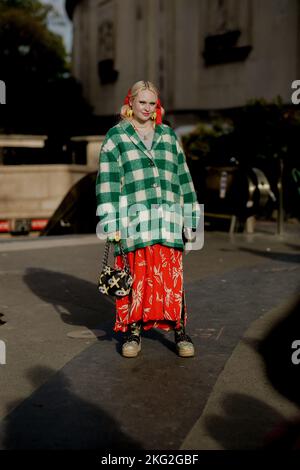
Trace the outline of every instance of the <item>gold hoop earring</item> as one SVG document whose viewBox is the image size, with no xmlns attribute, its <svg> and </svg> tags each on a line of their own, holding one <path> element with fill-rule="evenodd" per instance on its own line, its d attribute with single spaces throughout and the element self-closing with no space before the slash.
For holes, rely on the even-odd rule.
<svg viewBox="0 0 300 470">
<path fill-rule="evenodd" d="M 133 113 L 133 110 L 132 109 L 128 109 L 126 112 L 127 117 L 132 117 Z"/>
<path fill-rule="evenodd" d="M 155 120 L 157 116 L 156 112 L 154 112 L 151 117 L 152 120 Z"/>
</svg>

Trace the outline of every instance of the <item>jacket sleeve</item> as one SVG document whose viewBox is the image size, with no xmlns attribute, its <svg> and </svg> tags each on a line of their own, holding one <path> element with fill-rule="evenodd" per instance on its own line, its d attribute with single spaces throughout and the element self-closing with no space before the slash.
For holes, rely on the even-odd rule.
<svg viewBox="0 0 300 470">
<path fill-rule="evenodd" d="M 178 158 L 178 175 L 180 187 L 182 201 L 183 207 L 183 225 L 185 228 L 196 229 L 199 223 L 200 213 L 200 207 L 197 199 L 197 195 L 194 186 L 192 178 L 187 164 L 185 155 L 176 135 L 174 131 L 176 142 L 176 147 Z"/>
<path fill-rule="evenodd" d="M 105 138 L 100 151 L 99 162 L 99 167 L 96 180 L 97 216 L 99 216 L 100 228 L 101 232 L 107 234 L 113 234 L 119 230 L 119 207 L 120 185 L 119 152 L 113 140 L 108 133 Z"/>
</svg>

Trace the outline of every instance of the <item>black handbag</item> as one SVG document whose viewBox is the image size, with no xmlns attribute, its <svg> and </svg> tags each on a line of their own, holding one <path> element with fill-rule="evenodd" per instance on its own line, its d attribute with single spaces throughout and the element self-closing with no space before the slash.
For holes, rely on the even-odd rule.
<svg viewBox="0 0 300 470">
<path fill-rule="evenodd" d="M 129 294 L 133 283 L 133 278 L 130 272 L 130 268 L 128 262 L 127 257 L 124 252 L 122 247 L 121 240 L 119 243 L 120 249 L 123 259 L 124 264 L 124 268 L 119 267 L 115 268 L 108 265 L 108 260 L 110 245 L 111 242 L 107 239 L 102 263 L 102 270 L 99 276 L 98 281 L 98 288 L 101 293 L 105 295 L 109 295 L 114 297 L 121 298 Z"/>
</svg>

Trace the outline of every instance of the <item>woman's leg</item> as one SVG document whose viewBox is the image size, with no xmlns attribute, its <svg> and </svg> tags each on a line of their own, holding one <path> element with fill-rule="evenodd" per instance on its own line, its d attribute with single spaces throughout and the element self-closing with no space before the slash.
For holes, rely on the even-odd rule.
<svg viewBox="0 0 300 470">
<path fill-rule="evenodd" d="M 180 326 L 174 330 L 176 347 L 179 357 L 193 357 L 195 353 L 193 344 L 191 338 L 187 335 L 185 330 L 186 320 L 186 313 L 185 294 L 183 288 L 182 295 L 182 306 L 181 313 Z"/>
<path fill-rule="evenodd" d="M 128 325 L 128 331 L 124 336 L 124 342 L 122 348 L 122 355 L 125 357 L 136 357 L 140 351 L 141 349 L 141 322 L 135 322 Z"/>
</svg>

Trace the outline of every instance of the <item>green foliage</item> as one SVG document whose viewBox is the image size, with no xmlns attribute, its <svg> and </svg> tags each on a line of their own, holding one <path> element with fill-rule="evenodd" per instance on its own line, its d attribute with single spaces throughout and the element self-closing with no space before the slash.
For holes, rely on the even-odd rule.
<svg viewBox="0 0 300 470">
<path fill-rule="evenodd" d="M 186 136 L 183 136 L 182 141 L 185 149 L 189 155 L 192 155 L 198 159 L 208 160 L 210 157 L 217 158 L 220 150 L 220 146 L 223 146 L 227 137 L 231 135 L 234 129 L 232 121 L 228 119 L 225 119 L 220 116 L 213 119 L 209 122 L 202 122 L 198 124 L 193 132 Z"/>
<path fill-rule="evenodd" d="M 234 162 L 244 168 L 255 167 L 260 168 L 266 175 L 273 191 L 277 195 L 277 186 L 280 173 L 280 160 L 284 161 L 283 180 L 285 212 L 299 216 L 299 205 L 298 174 L 300 174 L 299 151 L 300 119 L 300 108 L 293 105 L 284 105 L 278 96 L 272 103 L 262 99 L 251 100 L 243 107 L 231 112 L 230 118 L 220 115 L 207 122 L 201 122 L 193 132 L 183 138 L 183 144 L 195 176 L 205 173 L 205 167 L 212 165 L 229 165 Z"/>
<path fill-rule="evenodd" d="M 45 24 L 46 24 L 46 20 L 49 13 L 53 11 L 53 7 L 50 5 L 45 5 L 40 2 L 36 0 L 1 0 L 0 7 L 0 13 L 4 13 L 9 10 L 15 9 L 20 11 L 21 10 L 35 17 Z"/>
<path fill-rule="evenodd" d="M 273 161 L 279 158 L 288 159 L 293 159 L 298 152 L 297 137 L 300 131 L 300 110 L 295 107 L 289 110 L 278 96 L 274 101 L 268 102 L 263 99 L 251 100 L 243 107 L 233 112 L 231 118 L 220 115 L 207 122 L 200 122 L 193 132 L 183 138 L 183 144 L 188 155 L 196 156 L 207 164 L 222 161 L 230 162 L 230 158 L 235 157 L 241 164 L 253 166 L 258 160 Z"/>
<path fill-rule="evenodd" d="M 66 58 L 66 54 L 61 37 L 49 31 L 46 26 L 46 19 L 52 7 L 44 6 L 37 1 L 27 0 L 7 0 L 1 3 L 0 12 L 0 41 L 1 47 L 0 52 L 1 78 L 8 82 L 14 82 L 21 77 L 23 81 L 45 81 L 58 77 L 67 72 Z"/>
<path fill-rule="evenodd" d="M 45 5 L 35 0 L 0 0 L 0 74 L 0 79 L 5 81 L 7 93 L 7 103 L 0 118 L 0 131 L 5 132 L 28 133 L 51 133 L 55 136 L 71 135 L 80 122 L 85 121 L 92 112 L 82 96 L 81 88 L 74 78 L 70 77 L 70 69 L 66 59 L 67 55 L 63 43 L 62 38 L 47 29 L 47 21 L 48 15 L 55 15 L 55 11 L 52 6 Z"/>
<path fill-rule="evenodd" d="M 278 96 L 273 102 L 269 103 L 265 99 L 255 100 L 251 100 L 239 113 L 235 123 L 235 137 L 243 160 L 250 163 L 254 158 L 271 159 L 283 156 L 284 149 L 286 146 L 286 130 L 284 116 L 284 108 L 281 100 Z"/>
</svg>

